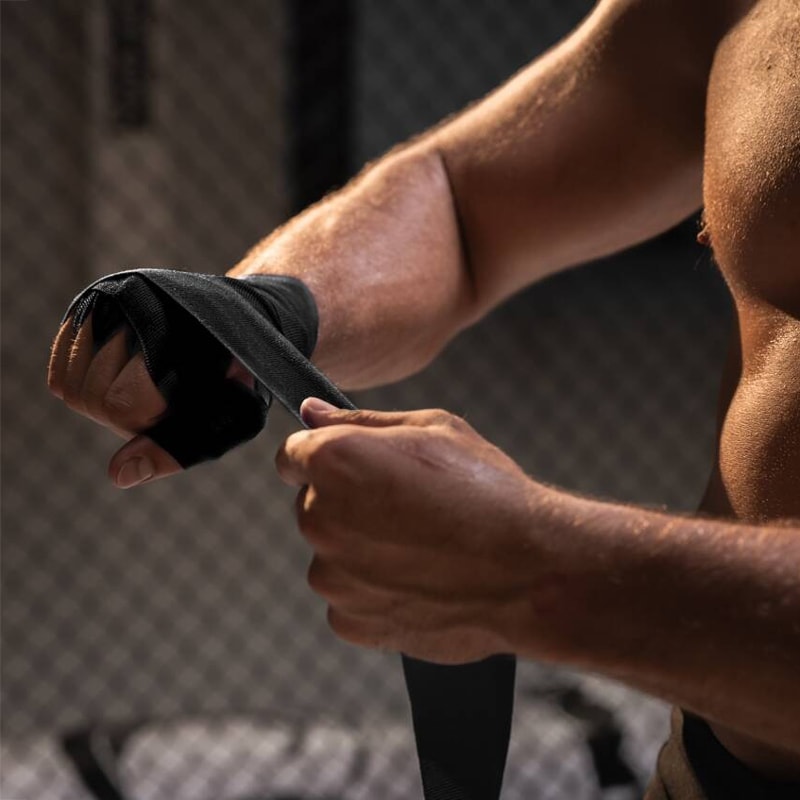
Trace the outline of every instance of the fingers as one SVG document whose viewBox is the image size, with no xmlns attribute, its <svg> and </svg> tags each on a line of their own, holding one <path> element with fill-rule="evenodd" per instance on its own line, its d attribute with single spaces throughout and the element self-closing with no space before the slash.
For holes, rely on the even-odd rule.
<svg viewBox="0 0 800 800">
<path fill-rule="evenodd" d="M 107 420 L 108 412 L 104 401 L 111 387 L 128 361 L 128 347 L 126 341 L 127 332 L 123 330 L 114 335 L 100 350 L 90 364 L 85 376 L 81 394 L 84 405 L 89 416 L 98 421 L 103 422 Z"/>
<path fill-rule="evenodd" d="M 72 410 L 85 415 L 118 432 L 136 433 L 151 426 L 166 412 L 167 404 L 148 373 L 141 352 L 130 358 L 126 340 L 127 329 L 120 330 L 95 354 L 91 313 L 76 334 L 72 331 L 71 319 L 64 323 L 56 336 L 48 370 L 48 384 L 52 392 L 63 400 Z"/>
<path fill-rule="evenodd" d="M 366 617 L 348 613 L 329 605 L 327 615 L 327 620 L 331 629 L 339 638 L 348 643 L 372 649 L 393 649 L 391 639 L 387 634 L 385 621 L 375 617 Z"/>
<path fill-rule="evenodd" d="M 92 358 L 92 343 L 91 318 L 77 332 L 73 331 L 71 321 L 67 321 L 60 329 L 53 347 L 48 379 L 54 393 L 76 410 L 82 410 L 80 392 L 84 376 Z"/>
<path fill-rule="evenodd" d="M 108 475 L 118 488 L 126 489 L 163 478 L 176 473 L 182 470 L 181 465 L 169 454 L 144 435 L 134 437 L 115 453 L 109 464 Z"/>
<path fill-rule="evenodd" d="M 110 338 L 95 355 L 94 349 L 91 313 L 76 334 L 69 319 L 61 327 L 54 342 L 48 369 L 48 387 L 73 410 L 90 417 L 129 440 L 111 459 L 108 470 L 110 479 L 120 488 L 128 488 L 173 474 L 183 469 L 175 459 L 146 436 L 135 434 L 152 426 L 166 412 L 167 404 L 148 373 L 141 352 L 130 359 L 126 339 L 127 331 L 123 329 Z"/>
<path fill-rule="evenodd" d="M 54 340 L 49 361 L 47 380 L 50 391 L 59 398 L 63 399 L 63 382 L 67 370 L 70 350 L 74 336 L 71 317 L 62 324 Z"/>
<path fill-rule="evenodd" d="M 387 615 L 397 603 L 397 598 L 392 594 L 369 587 L 355 580 L 353 576 L 314 557 L 308 571 L 307 582 L 312 590 L 328 603 L 327 618 L 329 626 L 336 635 L 344 641 L 373 649 L 387 648 L 389 644 L 387 633 Z"/>
<path fill-rule="evenodd" d="M 383 614 L 396 602 L 394 593 L 366 583 L 340 567 L 315 556 L 312 560 L 307 573 L 307 581 L 310 588 L 325 601 L 341 610 L 352 614 L 373 615 Z"/>
<path fill-rule="evenodd" d="M 329 605 L 327 619 L 330 628 L 337 637 L 350 644 L 377 650 L 403 652 L 416 658 L 443 665 L 458 665 L 482 660 L 493 654 L 509 652 L 509 641 L 493 631 L 486 631 L 473 625 L 448 626 L 440 623 L 427 630 L 418 630 L 412 625 L 398 625 L 393 620 L 351 613 Z M 428 610 L 420 609 L 419 614 L 424 617 Z"/>
<path fill-rule="evenodd" d="M 312 397 L 305 399 L 300 408 L 303 421 L 311 428 L 317 428 L 345 424 L 376 428 L 381 428 L 402 425 L 410 425 L 419 427 L 439 425 L 468 428 L 467 423 L 459 417 L 441 409 L 430 409 L 411 411 L 392 411 L 388 412 L 365 409 L 354 410 L 338 408 L 318 398 Z"/>
<path fill-rule="evenodd" d="M 101 398 L 93 398 L 93 402 L 100 402 L 105 419 L 110 423 L 125 430 L 138 432 L 152 426 L 167 410 L 167 403 L 152 380 L 146 368 L 142 354 L 138 353 L 127 362 Z M 109 373 L 113 370 L 113 366 L 109 364 Z"/>
<path fill-rule="evenodd" d="M 85 376 L 93 357 L 92 321 L 90 316 L 79 330 L 73 340 L 69 351 L 67 368 L 63 378 L 63 398 L 69 407 L 80 413 L 85 413 L 85 406 L 82 396 L 82 389 Z"/>
<path fill-rule="evenodd" d="M 301 487 L 310 482 L 310 459 L 314 446 L 314 442 L 305 430 L 288 437 L 278 450 L 275 460 L 275 465 L 279 476 L 282 481 L 290 486 Z"/>
<path fill-rule="evenodd" d="M 300 408 L 302 418 L 309 427 L 314 428 L 340 424 L 359 424 L 370 427 L 385 427 L 402 424 L 415 423 L 415 417 L 423 412 L 383 412 L 364 409 L 360 410 L 340 409 L 320 399 L 312 397 L 305 399 Z"/>
<path fill-rule="evenodd" d="M 353 471 L 357 465 L 351 463 L 354 455 L 361 453 L 374 435 L 357 428 L 385 429 L 392 427 L 406 426 L 415 428 L 442 427 L 454 432 L 474 434 L 474 430 L 460 417 L 439 409 L 385 412 L 364 409 L 360 410 L 339 409 L 317 398 L 307 398 L 301 406 L 301 416 L 310 429 L 293 434 L 286 440 L 276 456 L 276 467 L 282 480 L 291 486 L 301 486 L 310 482 L 312 472 Z"/>
</svg>

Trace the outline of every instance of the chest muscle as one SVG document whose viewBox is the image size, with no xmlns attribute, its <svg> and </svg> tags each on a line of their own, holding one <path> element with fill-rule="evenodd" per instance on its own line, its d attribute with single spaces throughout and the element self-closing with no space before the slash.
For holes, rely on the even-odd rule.
<svg viewBox="0 0 800 800">
<path fill-rule="evenodd" d="M 738 317 L 739 374 L 722 422 L 719 458 L 721 487 L 736 515 L 750 520 L 800 515 L 800 4 L 795 0 L 761 0 L 723 40 L 715 57 L 708 92 L 704 186 L 706 219 L 717 262 L 732 291 Z"/>
<path fill-rule="evenodd" d="M 800 4 L 794 0 L 761 0 L 725 38 L 717 51 L 708 91 L 705 176 L 704 187 L 707 220 L 716 257 L 737 299 L 763 301 L 800 318 Z"/>
</svg>

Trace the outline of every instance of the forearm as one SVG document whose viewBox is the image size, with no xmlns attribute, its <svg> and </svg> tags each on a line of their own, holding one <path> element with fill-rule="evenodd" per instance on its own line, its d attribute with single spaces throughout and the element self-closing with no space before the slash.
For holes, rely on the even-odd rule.
<svg viewBox="0 0 800 800">
<path fill-rule="evenodd" d="M 256 272 L 292 275 L 306 282 L 314 295 L 319 309 L 320 329 L 314 361 L 347 389 L 359 388 L 397 380 L 424 367 L 457 332 L 475 319 L 475 300 L 471 276 L 465 261 L 447 175 L 439 155 L 423 142 L 391 153 L 338 193 L 312 207 L 262 242 L 230 274 L 234 276 Z"/>
<path fill-rule="evenodd" d="M 521 655 L 543 656 L 615 678 L 691 710 L 714 722 L 800 753 L 800 528 L 797 523 L 755 527 L 699 517 L 681 517 L 578 498 L 559 492 L 548 492 L 547 526 L 534 532 L 536 559 L 554 566 L 532 586 L 527 601 L 528 622 L 519 629 Z M 552 620 L 553 645 L 543 654 L 534 631 L 541 631 L 546 619 Z"/>
</svg>

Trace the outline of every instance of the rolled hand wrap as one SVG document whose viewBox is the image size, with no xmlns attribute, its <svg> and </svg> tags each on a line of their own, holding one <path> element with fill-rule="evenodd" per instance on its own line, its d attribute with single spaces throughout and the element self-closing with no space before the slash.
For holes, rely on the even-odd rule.
<svg viewBox="0 0 800 800">
<path fill-rule="evenodd" d="M 92 284 L 74 299 L 66 314 L 77 330 L 92 311 L 94 347 L 99 348 L 127 321 L 133 334 L 132 348 L 141 348 L 148 372 L 169 406 L 166 416 L 145 433 L 185 467 L 216 458 L 241 443 L 254 437 L 264 426 L 273 395 L 299 420 L 299 407 L 305 396 L 319 396 L 340 407 L 353 408 L 346 396 L 308 361 L 316 343 L 318 319 L 315 302 L 308 288 L 299 280 L 292 277 L 255 275 L 238 279 L 161 269 L 141 269 L 112 274 Z M 256 379 L 255 390 L 225 376 L 233 354 Z"/>
</svg>

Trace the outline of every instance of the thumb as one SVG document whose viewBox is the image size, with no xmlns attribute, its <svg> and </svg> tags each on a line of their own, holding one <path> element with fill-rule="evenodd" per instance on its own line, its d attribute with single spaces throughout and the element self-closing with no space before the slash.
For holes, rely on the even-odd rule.
<svg viewBox="0 0 800 800">
<path fill-rule="evenodd" d="M 171 475 L 183 469 L 174 458 L 145 435 L 137 435 L 120 448 L 114 455 L 109 463 L 108 474 L 113 483 L 119 488 L 125 489 Z"/>
<path fill-rule="evenodd" d="M 342 424 L 359 425 L 367 427 L 386 427 L 404 424 L 414 424 L 414 415 L 420 412 L 386 412 L 364 409 L 354 410 L 337 408 L 333 405 L 316 397 L 312 397 L 304 399 L 300 410 L 303 421 L 310 429 Z"/>
</svg>

